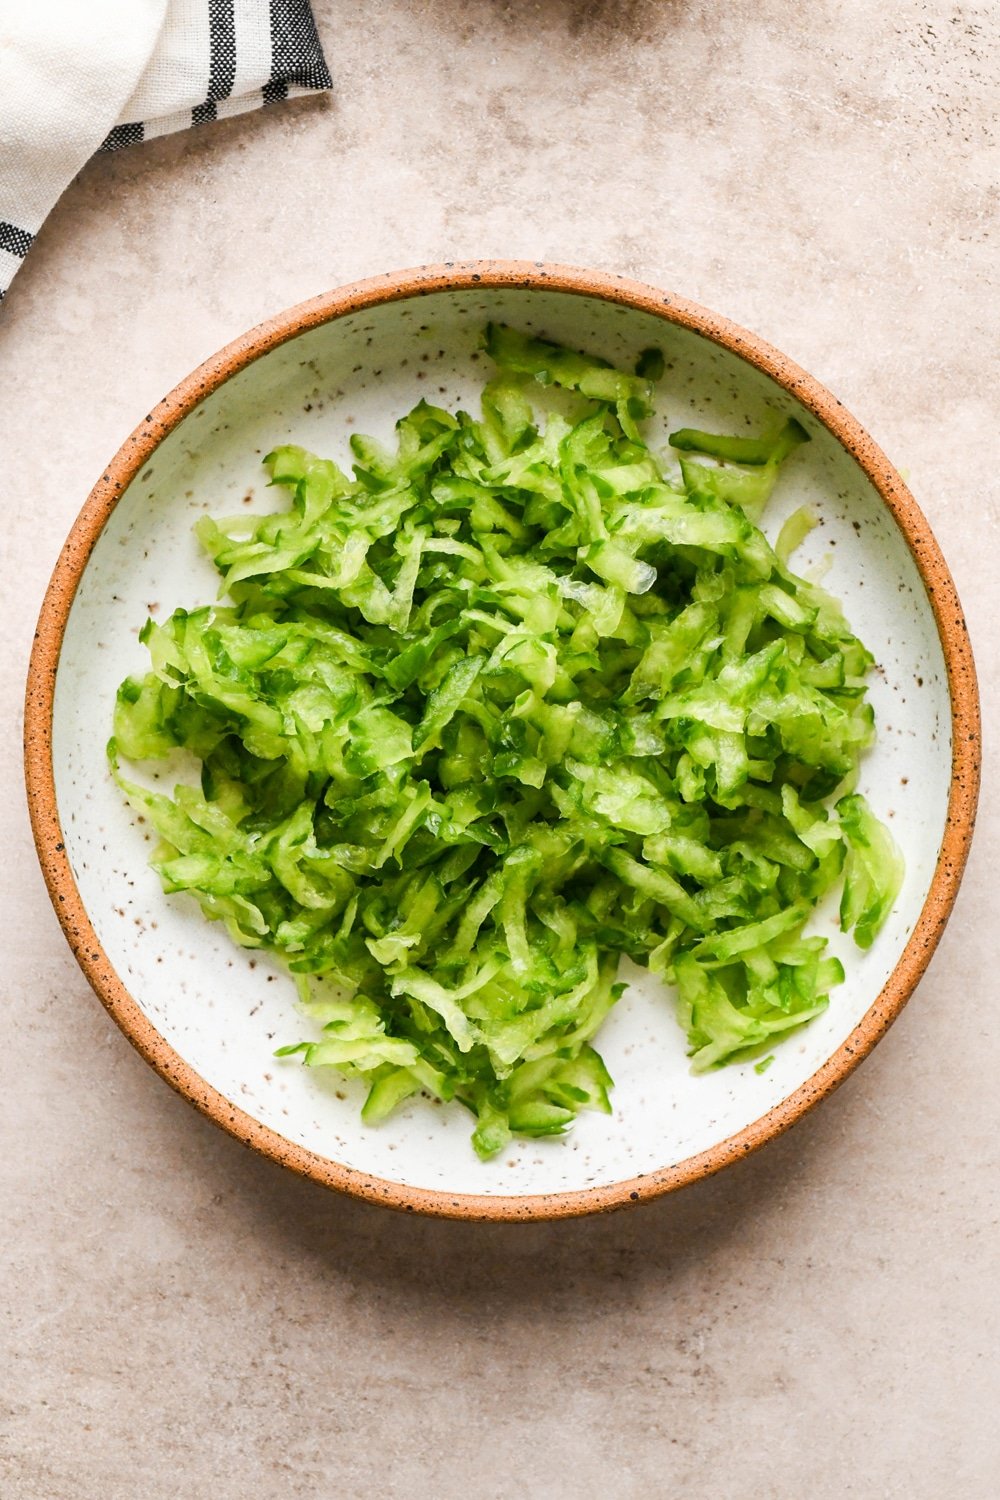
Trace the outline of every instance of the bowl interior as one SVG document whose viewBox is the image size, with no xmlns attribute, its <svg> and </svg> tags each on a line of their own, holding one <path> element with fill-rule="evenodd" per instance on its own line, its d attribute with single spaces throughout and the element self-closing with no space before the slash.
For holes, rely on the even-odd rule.
<svg viewBox="0 0 1000 1500">
<path fill-rule="evenodd" d="M 602 1186 L 678 1163 L 740 1131 L 798 1088 L 836 1051 L 871 1006 L 905 946 L 929 889 L 944 829 L 951 773 L 949 700 L 941 644 L 922 582 L 902 534 L 862 469 L 829 432 L 774 381 L 708 338 L 624 305 L 554 290 L 513 287 L 442 291 L 355 312 L 307 332 L 260 358 L 216 391 L 168 436 L 123 496 L 93 550 L 69 616 L 55 688 L 53 753 L 57 801 L 68 855 L 86 910 L 111 963 L 153 1026 L 203 1079 L 256 1120 L 323 1157 L 408 1187 L 491 1195 L 556 1193 Z M 781 414 L 797 414 L 814 439 L 790 458 L 764 524 L 772 538 L 789 510 L 808 503 L 821 520 L 794 560 L 799 571 L 829 565 L 825 581 L 878 661 L 871 692 L 880 729 L 877 745 L 864 762 L 861 787 L 892 828 L 907 858 L 906 882 L 897 908 L 871 951 L 863 955 L 837 931 L 835 909 L 823 910 L 814 929 L 829 932 L 848 973 L 825 1015 L 780 1047 L 765 1074 L 746 1064 L 703 1077 L 691 1077 L 669 993 L 637 970 L 628 970 L 629 989 L 597 1040 L 616 1083 L 613 1117 L 585 1115 L 566 1139 L 517 1143 L 498 1161 L 482 1165 L 469 1147 L 469 1116 L 416 1099 L 378 1129 L 360 1124 L 361 1088 L 273 1057 L 274 1048 L 307 1035 L 289 978 L 268 960 L 240 950 L 185 897 L 165 897 L 147 863 L 151 838 L 108 778 L 104 755 L 117 685 L 127 673 L 145 671 L 146 655 L 136 636 L 148 613 L 161 620 L 177 605 L 193 607 L 215 598 L 218 579 L 196 545 L 191 526 L 200 515 L 272 509 L 260 460 L 277 443 L 296 441 L 347 466 L 352 430 L 390 439 L 395 420 L 421 397 L 447 406 L 475 404 L 489 366 L 476 346 L 488 318 L 506 320 L 629 365 L 650 343 L 661 346 L 668 362 L 652 430 L 655 443 L 680 424 L 749 431 Z"/>
</svg>

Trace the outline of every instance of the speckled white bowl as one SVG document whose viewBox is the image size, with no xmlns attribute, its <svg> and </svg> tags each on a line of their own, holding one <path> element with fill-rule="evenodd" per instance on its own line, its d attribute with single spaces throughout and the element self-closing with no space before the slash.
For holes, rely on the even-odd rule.
<svg viewBox="0 0 1000 1500">
<path fill-rule="evenodd" d="M 977 787 L 979 711 L 971 655 L 953 585 L 926 523 L 894 470 L 834 398 L 788 361 L 744 332 L 686 302 L 615 278 L 531 265 L 475 263 L 388 276 L 317 299 L 252 332 L 194 373 L 133 433 L 92 493 L 59 561 L 43 610 L 29 683 L 26 740 L 29 795 L 40 857 L 59 916 L 89 980 L 131 1040 L 172 1084 L 232 1133 L 297 1170 L 336 1187 L 400 1207 L 456 1216 L 527 1218 L 587 1212 L 649 1197 L 716 1170 L 784 1129 L 841 1080 L 884 1032 L 920 977 L 951 907 L 971 834 Z M 446 405 L 473 403 L 487 371 L 476 344 L 488 318 L 502 319 L 629 365 L 642 348 L 657 343 L 668 358 L 653 439 L 680 425 L 758 429 L 780 413 L 798 416 L 814 440 L 790 459 L 765 524 L 772 535 L 789 509 L 807 502 L 822 520 L 796 559 L 800 571 L 829 562 L 827 581 L 879 662 L 871 692 L 880 728 L 877 748 L 866 758 L 861 785 L 904 849 L 907 874 L 899 905 L 872 949 L 863 955 L 838 934 L 832 908 L 821 916 L 848 971 L 826 1014 L 780 1048 L 763 1076 L 749 1064 L 694 1078 L 667 993 L 638 971 L 598 1041 L 616 1083 L 613 1117 L 586 1115 L 566 1139 L 517 1143 L 497 1161 L 482 1165 L 472 1153 L 465 1111 L 415 1100 L 378 1129 L 359 1121 L 360 1089 L 273 1058 L 274 1047 L 303 1035 L 291 983 L 280 969 L 235 947 L 187 898 L 167 898 L 147 864 L 149 837 L 107 775 L 104 754 L 117 684 L 146 663 L 137 635 L 143 620 L 213 599 L 218 581 L 193 540 L 192 523 L 202 514 L 271 508 L 259 460 L 276 443 L 295 441 L 346 464 L 353 429 L 389 438 L 395 419 L 422 395 Z"/>
</svg>

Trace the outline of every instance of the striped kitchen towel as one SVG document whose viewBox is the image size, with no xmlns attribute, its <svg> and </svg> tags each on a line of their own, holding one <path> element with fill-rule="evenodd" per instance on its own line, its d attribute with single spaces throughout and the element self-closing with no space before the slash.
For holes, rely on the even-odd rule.
<svg viewBox="0 0 1000 1500">
<path fill-rule="evenodd" d="M 96 150 L 109 151 L 197 124 L 332 86 L 308 0 L 0 0 L 0 299 L 24 260 L 44 219 L 71 180 Z"/>
</svg>

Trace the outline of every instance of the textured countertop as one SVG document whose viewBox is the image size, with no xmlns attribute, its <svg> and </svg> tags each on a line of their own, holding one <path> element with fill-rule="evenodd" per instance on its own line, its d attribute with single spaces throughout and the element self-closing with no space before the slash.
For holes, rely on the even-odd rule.
<svg viewBox="0 0 1000 1500">
<path fill-rule="evenodd" d="M 152 143 L 91 164 L 63 197 L 0 313 L 0 471 L 3 475 L 0 874 L 5 951 L 0 983 L 0 1493 L 8 1500 L 269 1500 L 290 1496 L 743 1500 L 992 1499 L 1000 1492 L 1000 1305 L 996 1293 L 1000 1140 L 995 756 L 1000 495 L 997 484 L 997 206 L 1000 19 L 990 3 L 702 0 L 391 0 L 362 7 L 325 0 L 316 9 L 337 92 Z M 925 981 L 885 1041 L 832 1100 L 756 1158 L 675 1197 L 606 1219 L 531 1226 L 461 1225 L 404 1218 L 326 1193 L 256 1158 L 194 1113 L 146 1068 L 93 998 L 63 942 L 35 864 L 19 776 L 20 697 L 34 620 L 55 554 L 101 466 L 151 404 L 204 356 L 272 311 L 344 281 L 419 262 L 490 255 L 553 259 L 627 273 L 696 299 L 761 333 L 832 387 L 907 474 L 953 569 L 979 655 L 988 749 L 979 834 L 955 914 Z"/>
</svg>

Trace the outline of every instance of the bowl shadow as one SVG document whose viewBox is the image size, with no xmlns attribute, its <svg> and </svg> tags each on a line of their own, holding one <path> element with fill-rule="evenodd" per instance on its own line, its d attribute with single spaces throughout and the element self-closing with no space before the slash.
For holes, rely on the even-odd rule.
<svg viewBox="0 0 1000 1500">
<path fill-rule="evenodd" d="M 636 1207 L 574 1219 L 520 1223 L 449 1221 L 393 1211 L 327 1190 L 219 1137 L 219 1161 L 202 1140 L 188 1158 L 227 1175 L 226 1210 L 235 1240 L 252 1239 L 265 1259 L 293 1268 L 324 1289 L 316 1315 L 334 1315 L 339 1288 L 348 1287 L 376 1299 L 385 1318 L 410 1313 L 417 1302 L 421 1313 L 457 1329 L 489 1319 L 530 1323 L 576 1322 L 585 1315 L 587 1303 L 599 1296 L 603 1307 L 667 1295 L 693 1277 L 705 1278 L 706 1266 L 728 1260 L 734 1247 L 771 1237 L 769 1222 L 788 1213 L 798 1198 L 815 1193 L 835 1154 L 844 1152 L 843 1109 L 850 1105 L 851 1083 L 823 1108 L 751 1157 L 682 1190 Z M 216 1134 L 208 1122 L 189 1116 L 186 1130 Z"/>
</svg>

